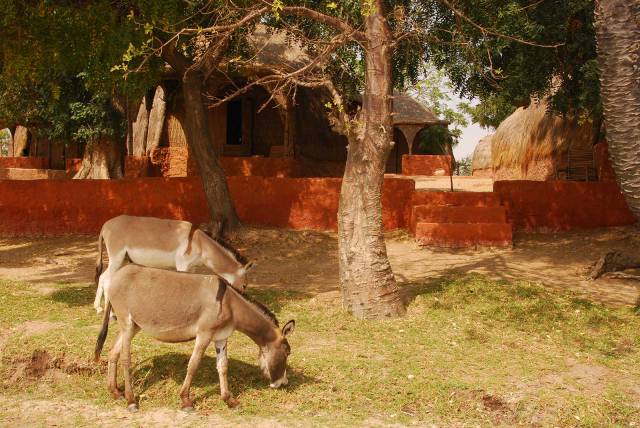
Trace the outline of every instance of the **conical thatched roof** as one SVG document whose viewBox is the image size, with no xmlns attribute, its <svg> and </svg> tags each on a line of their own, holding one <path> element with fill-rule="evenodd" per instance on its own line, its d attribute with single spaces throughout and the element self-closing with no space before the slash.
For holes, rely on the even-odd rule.
<svg viewBox="0 0 640 428">
<path fill-rule="evenodd" d="M 565 118 L 558 115 L 548 113 L 548 104 L 546 100 L 534 101 L 526 108 L 519 108 L 510 116 L 501 123 L 493 137 L 492 148 L 492 163 L 494 169 L 505 167 L 520 167 L 523 171 L 534 161 L 551 158 L 556 159 L 562 154 L 568 151 L 570 144 L 573 149 L 584 147 L 585 150 L 590 150 L 592 139 L 592 127 L 589 122 L 579 125 L 576 119 Z"/>
<path fill-rule="evenodd" d="M 493 134 L 483 137 L 477 144 L 472 157 L 472 170 L 492 169 L 492 142 Z"/>
<path fill-rule="evenodd" d="M 421 125 L 448 125 L 447 121 L 441 120 L 429 109 L 417 100 L 407 94 L 402 94 L 394 91 L 393 108 L 393 124 L 396 125 L 410 124 Z"/>
</svg>

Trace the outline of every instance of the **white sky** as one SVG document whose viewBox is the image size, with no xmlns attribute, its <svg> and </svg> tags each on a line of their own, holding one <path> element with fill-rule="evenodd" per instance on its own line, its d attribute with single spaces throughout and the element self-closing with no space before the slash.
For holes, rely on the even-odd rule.
<svg viewBox="0 0 640 428">
<path fill-rule="evenodd" d="M 470 155 L 472 155 L 475 148 L 480 139 L 487 135 L 490 135 L 493 131 L 489 129 L 484 129 L 474 123 L 470 123 L 470 125 L 463 129 L 460 143 L 453 149 L 455 159 L 461 159 Z"/>
<path fill-rule="evenodd" d="M 481 127 L 477 124 L 472 122 L 468 117 L 469 123 L 468 127 L 462 128 L 463 132 L 459 143 L 453 150 L 455 159 L 461 159 L 466 157 L 472 155 L 478 142 L 485 136 L 492 134 L 495 130 L 491 128 L 487 129 Z M 448 93 L 451 98 L 451 102 L 447 103 L 450 107 L 455 109 L 458 104 L 464 101 L 468 102 L 472 105 L 474 105 L 478 102 L 474 100 L 463 100 L 459 96 L 449 89 Z"/>
</svg>

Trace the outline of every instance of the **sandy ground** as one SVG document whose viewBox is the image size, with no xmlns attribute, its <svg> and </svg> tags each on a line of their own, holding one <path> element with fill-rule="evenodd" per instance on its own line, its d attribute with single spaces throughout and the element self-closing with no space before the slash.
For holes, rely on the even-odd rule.
<svg viewBox="0 0 640 428">
<path fill-rule="evenodd" d="M 416 176 L 388 175 L 395 178 L 412 179 L 416 184 L 416 190 L 435 191 L 450 191 L 451 185 L 451 180 L 449 176 Z M 492 178 L 464 176 L 453 176 L 453 187 L 454 191 L 493 192 L 493 182 Z"/>
<path fill-rule="evenodd" d="M 433 280 L 451 275 L 477 272 L 497 279 L 534 281 L 559 290 L 573 290 L 592 300 L 615 305 L 636 305 L 640 295 L 640 281 L 605 278 L 593 281 L 586 277 L 590 265 L 606 252 L 617 249 L 627 252 L 636 251 L 640 248 L 640 232 L 636 229 L 628 227 L 555 234 L 529 234 L 516 236 L 513 249 L 458 250 L 421 248 L 408 236 L 401 232 L 387 234 L 388 255 L 400 285 Z M 249 228 L 241 235 L 237 248 L 256 262 L 256 267 L 250 276 L 251 287 L 258 287 L 287 289 L 311 296 L 321 294 L 328 299 L 338 299 L 337 237 L 334 233 L 298 232 L 270 229 Z M 37 283 L 44 293 L 52 290 L 51 285 L 60 282 L 93 282 L 97 250 L 95 236 L 65 236 L 42 238 L 0 238 L 0 277 Z"/>
<path fill-rule="evenodd" d="M 421 248 L 409 236 L 399 232 L 387 234 L 388 254 L 400 285 L 408 286 L 416 282 L 437 280 L 446 276 L 476 272 L 498 279 L 535 281 L 559 290 L 574 290 L 590 299 L 616 305 L 635 305 L 639 296 L 640 282 L 613 279 L 587 280 L 585 275 L 590 265 L 602 254 L 613 249 L 628 251 L 639 248 L 640 232 L 632 228 L 614 228 L 610 229 L 558 234 L 516 235 L 514 249 L 452 250 Z M 290 290 L 321 299 L 329 304 L 339 305 L 337 250 L 337 237 L 333 233 L 303 232 L 250 228 L 240 236 L 238 249 L 257 262 L 257 266 L 250 279 L 252 287 L 277 288 Z M 65 237 L 0 239 L 0 277 L 32 282 L 45 294 L 54 290 L 54 284 L 62 282 L 85 283 L 93 281 L 96 253 L 96 236 L 63 236 Z M 19 401 L 0 393 L 0 425 L 10 427 L 35 426 L 67 426 L 92 425 L 98 421 L 101 426 L 234 426 L 239 425 L 215 415 L 186 414 L 172 409 L 157 409 L 130 416 L 123 408 L 105 410 L 84 401 L 65 402 L 27 399 Z M 22 334 L 47 331 L 57 325 L 40 321 L 30 321 L 20 326 Z M 608 373 L 578 367 L 580 376 L 590 383 L 597 384 Z M 248 423 L 256 427 L 278 427 L 277 421 L 255 418 L 240 425 Z M 540 381 L 555 383 L 555 379 Z"/>
</svg>

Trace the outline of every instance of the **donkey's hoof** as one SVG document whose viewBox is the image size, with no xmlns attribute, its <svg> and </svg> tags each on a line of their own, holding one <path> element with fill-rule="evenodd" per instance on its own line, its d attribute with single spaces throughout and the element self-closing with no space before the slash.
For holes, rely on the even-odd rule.
<svg viewBox="0 0 640 428">
<path fill-rule="evenodd" d="M 191 413 L 195 412 L 195 409 L 191 406 L 188 406 L 181 408 L 181 411 L 187 413 Z"/>
<path fill-rule="evenodd" d="M 103 312 L 103 308 L 101 307 L 96 307 L 95 309 L 97 314 L 101 314 Z"/>
<path fill-rule="evenodd" d="M 110 392 L 110 393 L 113 399 L 117 400 L 123 397 L 123 392 L 118 389 L 116 389 Z"/>
<path fill-rule="evenodd" d="M 226 400 L 225 401 L 228 407 L 230 408 L 234 408 L 238 406 L 239 406 L 240 402 L 234 398 L 231 397 Z"/>
<path fill-rule="evenodd" d="M 127 406 L 127 410 L 132 413 L 135 413 L 139 411 L 139 408 L 137 404 L 136 403 L 132 403 Z"/>
</svg>

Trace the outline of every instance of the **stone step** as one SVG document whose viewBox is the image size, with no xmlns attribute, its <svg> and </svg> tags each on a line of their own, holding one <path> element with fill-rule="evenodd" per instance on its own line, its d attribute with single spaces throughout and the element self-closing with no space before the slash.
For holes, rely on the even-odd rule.
<svg viewBox="0 0 640 428">
<path fill-rule="evenodd" d="M 436 223 L 507 223 L 506 209 L 502 206 L 449 206 L 417 205 L 412 207 L 410 227 L 410 232 L 414 234 L 417 222 Z"/>
<path fill-rule="evenodd" d="M 513 243 L 513 234 L 511 224 L 505 223 L 440 223 L 418 222 L 416 223 L 415 237 L 419 244 L 428 246 L 452 248 L 489 247 L 511 247 Z"/>
<path fill-rule="evenodd" d="M 412 205 L 423 205 L 456 206 L 489 207 L 496 207 L 501 205 L 498 194 L 491 192 L 449 192 L 427 191 L 415 191 L 412 197 Z"/>
</svg>

